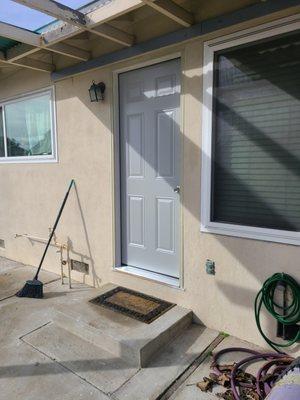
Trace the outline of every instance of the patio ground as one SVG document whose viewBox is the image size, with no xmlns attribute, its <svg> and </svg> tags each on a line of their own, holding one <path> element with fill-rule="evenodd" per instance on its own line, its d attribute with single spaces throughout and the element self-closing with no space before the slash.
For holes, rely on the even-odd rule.
<svg viewBox="0 0 300 400">
<path fill-rule="evenodd" d="M 57 275 L 43 271 L 40 277 L 44 284 L 45 298 L 41 300 L 14 297 L 15 292 L 35 273 L 33 268 L 0 257 L 0 400 L 10 398 L 15 400 L 66 399 L 80 399 L 149 400 L 170 398 L 174 400 L 193 399 L 206 400 L 216 398 L 214 394 L 201 392 L 196 385 L 203 377 L 208 375 L 211 358 L 210 353 L 217 347 L 233 346 L 246 347 L 250 344 L 231 337 L 227 338 L 213 330 L 193 324 L 181 335 L 173 340 L 154 356 L 146 368 L 139 368 L 110 353 L 106 350 L 64 329 L 55 322 L 55 314 L 60 307 L 76 308 L 81 303 L 98 294 L 100 290 L 74 282 L 74 288 L 69 290 L 67 285 L 62 286 Z"/>
</svg>

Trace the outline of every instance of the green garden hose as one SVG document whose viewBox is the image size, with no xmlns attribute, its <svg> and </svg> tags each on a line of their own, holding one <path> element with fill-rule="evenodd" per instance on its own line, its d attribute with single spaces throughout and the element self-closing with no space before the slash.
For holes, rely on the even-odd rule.
<svg viewBox="0 0 300 400">
<path fill-rule="evenodd" d="M 300 320 L 300 285 L 290 275 L 282 273 L 276 273 L 266 280 L 256 297 L 254 306 L 256 323 L 259 331 L 267 343 L 275 350 L 279 352 L 278 348 L 288 347 L 300 340 L 300 328 L 294 338 L 283 344 L 274 342 L 266 336 L 261 327 L 260 320 L 260 313 L 263 304 L 269 313 L 280 323 L 283 325 L 292 325 L 297 324 Z M 287 290 L 289 288 L 291 295 L 291 300 L 287 306 L 285 307 L 276 303 L 274 298 L 276 289 L 280 284 L 285 286 Z"/>
</svg>

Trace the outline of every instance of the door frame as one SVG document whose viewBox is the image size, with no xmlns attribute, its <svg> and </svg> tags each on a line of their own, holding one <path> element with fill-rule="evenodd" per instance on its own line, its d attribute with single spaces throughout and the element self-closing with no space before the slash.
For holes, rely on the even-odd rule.
<svg viewBox="0 0 300 400">
<path fill-rule="evenodd" d="M 183 181 L 183 129 L 184 115 L 183 111 L 184 107 L 183 98 L 183 62 L 184 60 L 183 53 L 179 51 L 165 56 L 117 69 L 112 72 L 112 121 L 113 130 L 112 139 L 112 182 L 113 216 L 112 220 L 113 224 L 112 229 L 113 235 L 112 239 L 113 247 L 113 271 L 130 274 L 139 277 L 150 280 L 176 288 L 183 289 L 184 282 L 183 277 L 183 263 L 184 257 L 183 234 L 183 209 L 182 205 L 184 192 Z M 120 174 L 120 130 L 119 117 L 120 113 L 119 94 L 119 74 L 131 71 L 173 60 L 179 58 L 181 67 L 180 74 L 180 83 L 181 87 L 180 100 L 180 151 L 179 155 L 180 163 L 180 180 L 181 192 L 178 223 L 180 224 L 179 229 L 180 233 L 179 246 L 180 255 L 179 260 L 179 279 L 148 271 L 139 268 L 122 265 L 121 260 L 121 194 L 120 185 L 121 181 Z"/>
</svg>

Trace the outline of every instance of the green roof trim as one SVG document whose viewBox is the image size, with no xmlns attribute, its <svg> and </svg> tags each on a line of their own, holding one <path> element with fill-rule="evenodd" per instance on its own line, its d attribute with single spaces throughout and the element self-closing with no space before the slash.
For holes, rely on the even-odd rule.
<svg viewBox="0 0 300 400">
<path fill-rule="evenodd" d="M 11 48 L 19 43 L 19 42 L 9 39 L 5 38 L 0 36 L 0 51 L 4 52 Z"/>
</svg>

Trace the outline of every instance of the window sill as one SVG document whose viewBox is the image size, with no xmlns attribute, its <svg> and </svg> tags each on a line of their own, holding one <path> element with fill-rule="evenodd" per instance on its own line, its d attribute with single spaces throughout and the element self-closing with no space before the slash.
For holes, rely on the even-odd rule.
<svg viewBox="0 0 300 400">
<path fill-rule="evenodd" d="M 57 163 L 58 161 L 59 160 L 55 157 L 51 156 L 52 157 L 42 157 L 44 158 L 36 157 L 18 157 L 4 158 L 0 158 L 0 164 L 20 164 L 18 163 L 25 164 L 29 164 L 34 163 L 32 164 L 39 163 Z"/>
<path fill-rule="evenodd" d="M 294 245 L 300 245 L 300 232 L 295 232 L 270 229 L 237 225 L 222 223 L 210 222 L 206 224 L 201 224 L 201 232 L 215 234 L 251 239 L 272 242 Z"/>
</svg>

